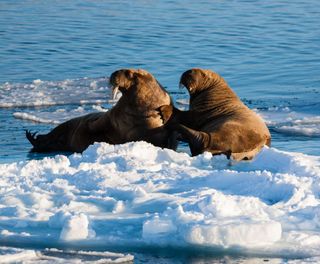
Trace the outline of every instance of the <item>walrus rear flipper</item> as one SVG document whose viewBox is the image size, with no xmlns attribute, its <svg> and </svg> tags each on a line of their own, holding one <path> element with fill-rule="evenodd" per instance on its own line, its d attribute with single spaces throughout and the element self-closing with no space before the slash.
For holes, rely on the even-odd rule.
<svg viewBox="0 0 320 264">
<path fill-rule="evenodd" d="M 29 130 L 25 130 L 26 136 L 30 143 L 34 146 L 36 145 L 36 136 L 37 132 L 33 133 L 32 134 Z"/>
<path fill-rule="evenodd" d="M 33 133 L 29 132 L 31 131 L 26 130 L 26 136 L 30 143 L 31 143 L 33 147 L 31 151 L 34 152 L 48 152 L 53 150 L 48 146 L 48 141 L 43 139 L 47 135 L 37 135 L 37 132 Z"/>
<path fill-rule="evenodd" d="M 181 139 L 189 144 L 192 156 L 195 156 L 200 154 L 204 152 L 208 146 L 210 140 L 210 136 L 207 133 L 194 130 L 180 124 L 176 126 L 176 130 L 180 133 L 182 137 Z"/>
<path fill-rule="evenodd" d="M 26 136 L 29 141 L 32 145 L 33 147 L 31 151 L 34 152 L 39 152 L 41 153 L 54 151 L 63 150 L 63 147 L 60 146 L 61 145 L 63 146 L 63 144 L 59 144 L 59 142 L 58 140 L 54 140 L 53 141 L 52 136 L 50 133 L 45 135 L 37 135 L 37 132 L 33 133 L 29 132 L 31 131 L 26 130 Z"/>
</svg>

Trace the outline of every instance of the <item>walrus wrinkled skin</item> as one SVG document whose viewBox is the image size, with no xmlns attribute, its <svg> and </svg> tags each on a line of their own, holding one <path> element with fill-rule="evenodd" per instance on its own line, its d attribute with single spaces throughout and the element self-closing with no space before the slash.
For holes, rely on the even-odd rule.
<svg viewBox="0 0 320 264">
<path fill-rule="evenodd" d="M 26 136 L 33 146 L 33 151 L 38 152 L 64 151 L 77 152 L 83 152 L 87 147 L 95 142 L 106 142 L 112 144 L 120 144 L 132 141 L 138 141 L 143 140 L 163 148 L 170 148 L 175 149 L 177 145 L 175 138 L 170 130 L 164 127 L 164 123 L 158 110 L 159 107 L 172 104 L 170 96 L 151 74 L 144 70 L 138 69 L 124 69 L 113 72 L 110 78 L 110 83 L 113 89 L 114 98 L 119 90 L 123 94 L 116 104 L 107 112 L 89 114 L 84 116 L 72 119 L 59 125 L 46 135 L 35 135 L 26 130 Z"/>
<path fill-rule="evenodd" d="M 180 87 L 183 86 L 188 90 L 190 97 L 189 111 L 181 111 L 171 106 L 164 106 L 159 109 L 165 122 L 168 120 L 167 126 L 179 132 L 183 140 L 189 143 L 190 150 L 193 156 L 197 155 L 206 151 L 211 152 L 213 155 L 224 154 L 229 158 L 236 160 L 250 160 L 261 150 L 264 145 L 270 146 L 271 142 L 271 138 L 269 130 L 263 120 L 254 112 L 244 105 L 236 94 L 231 89 L 222 77 L 213 71 L 194 68 L 187 71 L 182 74 L 180 81 Z"/>
</svg>

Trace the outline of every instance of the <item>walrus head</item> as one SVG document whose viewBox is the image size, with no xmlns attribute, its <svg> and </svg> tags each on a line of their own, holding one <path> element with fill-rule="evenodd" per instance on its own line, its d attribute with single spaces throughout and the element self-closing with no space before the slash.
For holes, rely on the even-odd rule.
<svg viewBox="0 0 320 264">
<path fill-rule="evenodd" d="M 140 77 L 149 78 L 150 80 L 154 79 L 152 75 L 146 71 L 142 69 L 122 69 L 116 71 L 111 74 L 109 82 L 112 87 L 112 95 L 114 100 L 119 90 L 122 94 L 123 94 L 131 88 L 136 85 L 137 85 L 138 80 L 136 79 Z"/>
<path fill-rule="evenodd" d="M 226 84 L 226 83 L 222 77 L 218 74 L 210 70 L 206 70 L 198 68 L 194 68 L 184 72 L 181 76 L 179 86 L 181 87 L 179 88 L 186 87 L 191 96 L 192 95 L 206 89 L 213 88 L 213 86 L 221 84 Z"/>
<path fill-rule="evenodd" d="M 171 103 L 171 99 L 169 95 L 153 75 L 146 71 L 141 69 L 122 69 L 116 71 L 111 74 L 110 79 L 110 85 L 112 86 L 112 90 L 113 98 L 115 98 L 118 91 L 120 91 L 124 97 L 126 97 L 130 104 L 134 104 L 140 108 L 147 109 L 154 109 L 162 105 L 167 105 Z"/>
<path fill-rule="evenodd" d="M 186 87 L 190 95 L 190 102 L 189 109 L 206 111 L 210 109 L 224 109 L 226 104 L 230 105 L 235 103 L 239 104 L 240 99 L 228 85 L 226 81 L 218 74 L 210 70 L 206 70 L 197 68 L 192 69 L 188 70 L 181 75 L 180 82 L 180 87 Z"/>
</svg>

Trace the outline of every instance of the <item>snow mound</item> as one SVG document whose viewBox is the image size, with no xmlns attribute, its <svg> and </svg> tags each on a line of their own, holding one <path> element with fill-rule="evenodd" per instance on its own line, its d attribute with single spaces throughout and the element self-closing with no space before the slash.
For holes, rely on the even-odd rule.
<svg viewBox="0 0 320 264">
<path fill-rule="evenodd" d="M 196 157 L 166 149 L 158 148 L 144 142 L 133 142 L 122 145 L 96 144 L 88 148 L 82 155 L 76 154 L 70 156 L 58 155 L 53 158 L 6 164 L 0 164 L 0 225 L 3 229 L 0 236 L 0 244 L 9 243 L 19 245 L 35 243 L 43 247 L 53 247 L 58 248 L 62 246 L 84 247 L 94 249 L 98 246 L 108 250 L 116 247 L 137 248 L 166 246 L 171 247 L 202 249 L 229 252 L 240 252 L 248 254 L 289 257 L 316 257 L 320 255 L 320 157 L 284 152 L 271 148 L 264 148 L 254 161 L 236 163 L 228 161 L 224 156 L 212 156 L 208 152 Z"/>
</svg>

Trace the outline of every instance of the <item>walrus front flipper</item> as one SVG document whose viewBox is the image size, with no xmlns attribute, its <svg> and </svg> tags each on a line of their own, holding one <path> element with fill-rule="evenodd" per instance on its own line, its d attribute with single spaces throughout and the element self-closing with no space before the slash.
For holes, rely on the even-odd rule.
<svg viewBox="0 0 320 264">
<path fill-rule="evenodd" d="M 179 114 L 179 110 L 177 109 L 172 105 L 162 105 L 164 106 L 160 106 L 157 110 L 158 110 L 163 123 L 168 128 L 174 124 L 178 123 L 178 119 L 177 115 Z"/>
<path fill-rule="evenodd" d="M 194 111 L 184 111 L 180 110 L 174 106 L 172 105 L 165 105 L 161 106 L 157 109 L 160 115 L 164 125 L 170 129 L 171 129 L 177 125 L 177 124 L 181 124 L 188 127 L 193 125 L 194 121 L 198 119 L 198 113 Z"/>
<path fill-rule="evenodd" d="M 208 146 L 210 141 L 210 137 L 209 134 L 191 129 L 181 124 L 176 126 L 176 130 L 180 133 L 181 137 L 181 140 L 187 142 L 189 145 L 192 156 L 195 156 L 200 154 L 204 152 Z"/>
<path fill-rule="evenodd" d="M 170 130 L 167 144 L 167 148 L 174 150 L 176 150 L 178 146 L 178 132 L 176 131 L 171 131 Z"/>
</svg>

